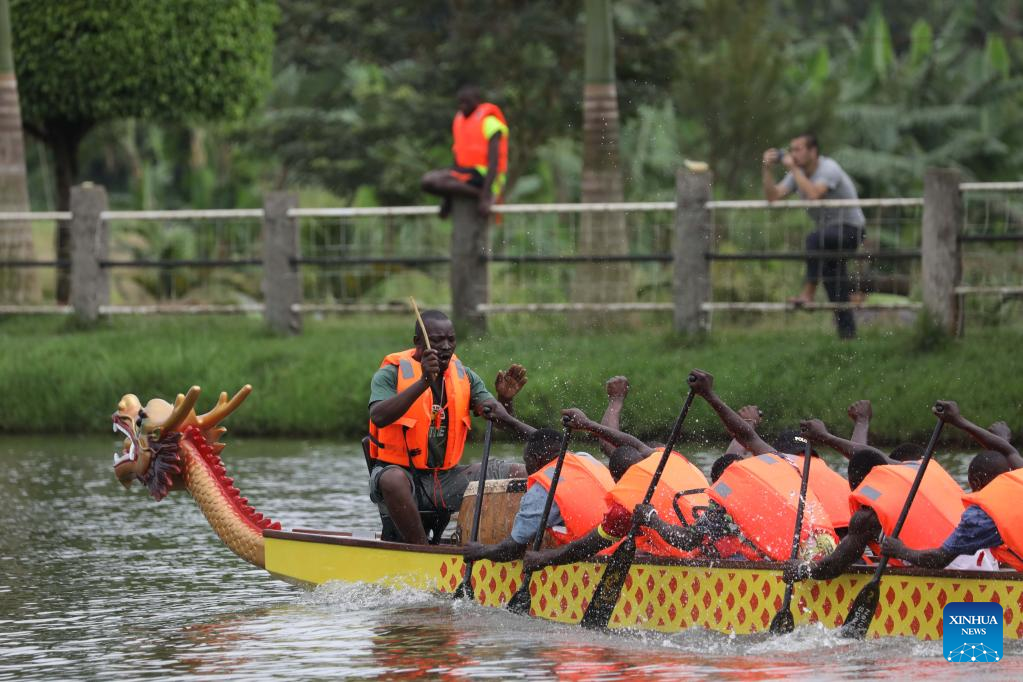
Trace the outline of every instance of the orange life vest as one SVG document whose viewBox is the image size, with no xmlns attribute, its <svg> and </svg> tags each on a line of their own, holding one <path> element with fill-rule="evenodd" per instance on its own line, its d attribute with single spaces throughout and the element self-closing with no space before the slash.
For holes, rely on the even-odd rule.
<svg viewBox="0 0 1023 682">
<path fill-rule="evenodd" d="M 657 511 L 660 518 L 671 525 L 682 525 L 674 509 L 676 493 L 694 489 L 705 490 L 708 485 L 707 479 L 700 470 L 679 453 L 673 451 L 668 460 L 650 503 Z M 631 466 L 607 495 L 608 503 L 616 502 L 631 511 L 642 502 L 663 453 L 663 449 L 658 449 L 646 458 Z M 694 553 L 680 550 L 666 542 L 660 535 L 650 528 L 644 528 L 636 538 L 637 550 L 660 556 L 691 557 Z M 689 525 L 695 521 L 693 510 L 696 506 L 707 506 L 708 498 L 704 492 L 678 497 L 678 505 Z"/>
<path fill-rule="evenodd" d="M 444 461 L 440 467 L 429 467 L 428 462 L 429 450 L 428 441 L 431 424 L 435 418 L 432 412 L 433 390 L 426 389 L 401 417 L 387 427 L 378 428 L 370 419 L 370 458 L 387 463 L 415 469 L 451 469 L 460 461 L 468 432 L 471 428 L 470 405 L 470 383 L 467 372 L 457 356 L 452 355 L 443 378 L 446 401 L 444 416 L 447 426 L 447 440 Z M 397 394 L 418 381 L 422 374 L 421 364 L 413 357 L 416 352 L 415 348 L 385 356 L 380 368 L 390 365 L 397 365 Z"/>
<path fill-rule="evenodd" d="M 899 537 L 909 548 L 919 550 L 939 547 L 957 526 L 963 511 L 962 499 L 963 491 L 955 481 L 933 458 L 928 465 Z M 918 470 L 919 462 L 906 462 L 897 464 L 874 466 L 859 486 L 850 494 L 850 509 L 854 514 L 860 507 L 869 507 L 875 512 L 886 535 L 891 535 Z"/>
<path fill-rule="evenodd" d="M 1023 469 L 1017 469 L 999 475 L 981 490 L 964 496 L 963 501 L 965 505 L 977 505 L 987 513 L 995 523 L 1004 544 L 993 551 L 996 559 L 1018 571 L 1023 571 Z"/>
<path fill-rule="evenodd" d="M 508 125 L 500 108 L 491 103 L 480 103 L 469 116 L 465 116 L 460 110 L 456 113 L 452 125 L 453 144 L 452 149 L 456 165 L 462 167 L 488 167 L 488 139 L 484 136 L 483 123 L 487 117 L 494 116 L 504 124 Z M 508 134 L 503 134 L 499 144 L 498 173 L 505 173 L 507 169 L 508 147 Z"/>
<path fill-rule="evenodd" d="M 838 473 L 831 469 L 821 457 L 812 457 L 811 462 L 808 486 L 814 492 L 828 514 L 835 529 L 848 528 L 851 513 L 848 504 L 850 489 L 848 481 Z M 781 454 L 785 459 L 795 466 L 798 475 L 802 476 L 803 455 L 795 455 Z"/>
<path fill-rule="evenodd" d="M 771 560 L 784 561 L 790 558 L 801 479 L 791 464 L 777 454 L 762 454 L 732 463 L 708 491 L 709 498 L 722 506 L 739 527 L 747 540 Z M 829 550 L 838 543 L 829 514 L 812 489 L 807 492 L 801 531 L 801 543 L 805 553 L 817 554 Z"/>
<path fill-rule="evenodd" d="M 568 452 L 565 458 L 554 497 L 565 525 L 565 533 L 549 527 L 548 532 L 558 544 L 566 544 L 586 535 L 599 525 L 607 510 L 607 495 L 615 484 L 607 467 L 593 459 Z M 527 489 L 537 484 L 549 491 L 557 460 L 554 460 L 530 476 L 527 481 Z"/>
</svg>

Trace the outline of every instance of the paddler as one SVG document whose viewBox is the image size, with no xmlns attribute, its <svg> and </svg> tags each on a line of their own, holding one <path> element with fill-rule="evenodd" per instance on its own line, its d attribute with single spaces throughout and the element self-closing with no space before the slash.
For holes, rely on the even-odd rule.
<svg viewBox="0 0 1023 682">
<path fill-rule="evenodd" d="M 615 544 L 625 536 L 631 526 L 635 506 L 642 500 L 661 457 L 662 449 L 651 447 L 634 436 L 591 420 L 579 409 L 572 408 L 561 411 L 568 418 L 567 425 L 574 429 L 587 431 L 616 447 L 609 459 L 609 469 L 615 484 L 604 500 L 606 511 L 597 526 L 586 535 L 567 544 L 537 552 L 527 551 L 524 556 L 525 570 L 536 570 L 544 566 L 569 563 L 591 557 Z M 669 459 L 652 499 L 653 506 L 671 513 L 670 518 L 678 518 L 673 508 L 676 502 L 689 524 L 694 522 L 692 507 L 708 503 L 703 490 L 709 485 L 702 473 L 681 454 L 674 453 Z M 685 556 L 654 533 L 646 532 L 637 538 L 637 547 L 642 551 L 663 556 Z"/>
<path fill-rule="evenodd" d="M 942 410 L 938 415 L 942 421 L 967 433 L 985 449 L 974 457 L 969 465 L 968 480 L 972 493 L 963 497 L 964 510 L 959 524 L 937 548 L 911 549 L 899 538 L 884 538 L 880 550 L 887 555 L 925 568 L 969 568 L 975 570 L 997 570 L 997 563 L 980 562 L 973 565 L 952 565 L 961 556 L 981 552 L 1018 571 L 1023 570 L 1023 458 L 1010 443 L 1011 433 L 1002 421 L 984 430 L 963 417 L 957 404 L 952 401 L 941 401 Z"/>
<path fill-rule="evenodd" d="M 614 480 L 606 466 L 586 452 L 567 452 L 547 521 L 548 534 L 559 544 L 567 544 L 585 536 L 599 524 L 606 510 L 605 498 L 614 485 Z M 472 561 L 487 559 L 494 561 L 510 561 L 522 557 L 540 527 L 546 500 L 560 451 L 562 433 L 543 427 L 530 435 L 524 447 L 523 456 L 528 474 L 527 489 L 520 502 L 509 537 L 494 545 L 470 543 L 465 550 L 466 559 Z"/>
<path fill-rule="evenodd" d="M 783 571 L 783 578 L 788 582 L 806 579 L 829 579 L 840 575 L 851 565 L 860 561 L 869 546 L 875 556 L 879 555 L 881 538 L 892 533 L 917 473 L 918 461 L 900 462 L 891 459 L 875 448 L 861 445 L 850 459 L 848 470 L 849 483 L 853 490 L 849 497 L 852 513 L 847 534 L 832 554 L 816 562 L 789 561 Z M 962 489 L 937 461 L 931 459 L 899 536 L 910 546 L 917 549 L 932 547 L 948 536 L 958 524 L 962 513 Z M 820 442 L 826 430 L 820 420 L 803 421 L 804 433 L 811 442 Z"/>
<path fill-rule="evenodd" d="M 428 310 L 421 313 L 425 331 L 416 322 L 412 348 L 387 355 L 372 378 L 369 402 L 370 461 L 372 465 L 369 483 L 371 500 L 379 505 L 383 523 L 382 539 L 418 544 L 427 544 L 427 525 L 433 532 L 433 542 L 437 542 L 453 511 L 458 511 L 468 482 L 478 476 L 479 465 L 460 465 L 473 411 L 479 416 L 489 407 L 489 417 L 497 425 L 525 439 L 535 430 L 514 418 L 501 403 L 509 403 L 527 379 L 523 369 L 515 365 L 499 375 L 497 386 L 500 402 L 487 390 L 482 380 L 455 355 L 456 339 L 453 323 L 442 311 Z M 527 473 L 523 465 L 491 460 L 487 478 L 522 477 Z"/>
</svg>

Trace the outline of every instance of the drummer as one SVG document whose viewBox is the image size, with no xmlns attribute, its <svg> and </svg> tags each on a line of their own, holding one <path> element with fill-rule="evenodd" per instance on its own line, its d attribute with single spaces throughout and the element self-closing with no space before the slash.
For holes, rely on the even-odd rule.
<svg viewBox="0 0 1023 682">
<path fill-rule="evenodd" d="M 456 339 L 453 323 L 442 311 L 428 310 L 421 313 L 425 331 L 416 322 L 412 348 L 387 355 L 372 378 L 369 404 L 370 499 L 380 507 L 383 524 L 382 539 L 417 544 L 428 543 L 427 527 L 437 542 L 453 511 L 459 509 L 468 481 L 478 475 L 478 469 L 460 464 L 473 412 L 482 415 L 487 407 L 494 423 L 525 439 L 535 430 L 514 418 L 505 407 L 526 381 L 526 371 L 517 364 L 498 375 L 497 387 L 500 403 L 488 392 L 482 380 L 455 355 Z M 522 477 L 527 473 L 523 465 L 491 461 L 487 477 L 500 478 Z"/>
</svg>

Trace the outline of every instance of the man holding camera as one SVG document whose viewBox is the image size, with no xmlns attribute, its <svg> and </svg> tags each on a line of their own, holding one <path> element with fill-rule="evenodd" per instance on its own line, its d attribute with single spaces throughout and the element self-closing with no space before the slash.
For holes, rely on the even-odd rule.
<svg viewBox="0 0 1023 682">
<path fill-rule="evenodd" d="M 820 155 L 817 139 L 813 133 L 805 133 L 792 139 L 788 150 L 770 148 L 763 153 L 762 174 L 764 193 L 767 201 L 776 201 L 796 191 L 801 198 L 807 200 L 842 199 L 858 199 L 855 185 L 839 164 L 829 157 Z M 817 228 L 806 237 L 805 247 L 808 252 L 854 252 L 865 237 L 865 217 L 860 207 L 816 207 L 806 209 Z M 814 255 L 807 258 L 806 280 L 802 292 L 790 302 L 800 305 L 812 302 L 819 283 L 823 282 L 830 302 L 848 303 L 853 286 L 848 276 L 845 257 L 830 258 Z M 856 333 L 855 320 L 851 310 L 835 310 L 835 318 L 840 338 L 853 339 Z M 780 163 L 788 171 L 779 183 L 775 183 L 773 167 Z"/>
</svg>

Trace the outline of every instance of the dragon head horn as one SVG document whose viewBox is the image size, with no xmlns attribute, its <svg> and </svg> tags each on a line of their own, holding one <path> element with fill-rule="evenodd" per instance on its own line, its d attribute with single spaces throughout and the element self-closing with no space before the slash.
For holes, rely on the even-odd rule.
<svg viewBox="0 0 1023 682">
<path fill-rule="evenodd" d="M 201 392 L 200 386 L 192 386 L 186 395 L 179 394 L 175 400 L 172 412 L 160 426 L 163 432 L 167 433 L 178 430 L 192 412 Z"/>
<path fill-rule="evenodd" d="M 215 427 L 242 404 L 252 390 L 252 386 L 246 383 L 229 401 L 226 393 L 222 391 L 216 404 L 209 412 L 197 417 L 196 421 L 199 429 L 203 431 L 207 431 Z"/>
</svg>

